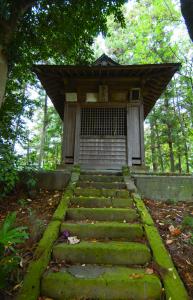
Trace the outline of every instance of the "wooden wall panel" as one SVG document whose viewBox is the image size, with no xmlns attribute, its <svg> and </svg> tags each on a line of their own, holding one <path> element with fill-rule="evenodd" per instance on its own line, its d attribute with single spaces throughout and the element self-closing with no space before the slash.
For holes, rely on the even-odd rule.
<svg viewBox="0 0 193 300">
<path fill-rule="evenodd" d="M 102 168 L 120 168 L 126 164 L 126 137 L 113 138 L 111 137 L 105 137 L 101 138 L 92 136 L 94 137 L 80 137 L 80 150 L 79 163 L 83 166 L 87 167 L 91 166 Z"/>
<path fill-rule="evenodd" d="M 132 106 L 128 107 L 128 116 L 127 120 L 128 124 L 127 129 L 127 137 L 128 143 L 127 143 L 129 154 L 133 164 L 141 164 L 141 135 L 140 116 L 140 107 L 138 106 Z"/>
</svg>

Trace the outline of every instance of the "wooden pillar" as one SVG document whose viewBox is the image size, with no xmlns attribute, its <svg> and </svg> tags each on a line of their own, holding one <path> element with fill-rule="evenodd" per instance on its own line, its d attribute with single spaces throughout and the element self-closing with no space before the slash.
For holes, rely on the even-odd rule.
<svg viewBox="0 0 193 300">
<path fill-rule="evenodd" d="M 145 156 L 144 141 L 144 109 L 143 102 L 140 106 L 140 134 L 141 150 L 141 165 L 144 165 L 145 163 Z"/>
<path fill-rule="evenodd" d="M 126 150 L 127 154 L 127 162 L 128 166 L 132 166 L 132 149 L 131 147 L 132 143 L 132 139 L 130 127 L 130 118 L 131 120 L 130 115 L 131 111 L 130 109 L 130 105 L 127 105 L 127 131 L 126 146 L 127 152 Z"/>
<path fill-rule="evenodd" d="M 81 115 L 80 115 L 81 113 L 80 104 L 78 104 L 76 110 L 76 120 L 75 135 L 75 139 L 74 156 L 74 164 L 78 164 L 79 162 L 80 143 L 80 136 L 81 120 Z"/>
<path fill-rule="evenodd" d="M 65 163 L 66 149 L 66 143 L 67 129 L 66 122 L 67 124 L 67 119 L 68 107 L 67 103 L 64 103 L 64 112 L 63 127 L 63 132 L 62 147 L 62 155 L 61 159 L 62 161 L 60 162 L 64 164 Z"/>
</svg>

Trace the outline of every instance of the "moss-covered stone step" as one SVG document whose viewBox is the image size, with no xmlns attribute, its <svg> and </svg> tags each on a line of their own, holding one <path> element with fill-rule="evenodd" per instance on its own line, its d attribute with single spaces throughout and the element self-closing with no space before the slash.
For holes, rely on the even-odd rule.
<svg viewBox="0 0 193 300">
<path fill-rule="evenodd" d="M 72 205 L 82 207 L 105 207 L 115 207 L 119 208 L 128 207 L 133 207 L 133 199 L 129 198 L 114 198 L 96 197 L 98 198 L 92 197 L 87 197 L 82 196 L 78 197 L 73 197 L 70 201 L 70 205 Z"/>
<path fill-rule="evenodd" d="M 64 268 L 57 272 L 52 272 L 50 271 L 44 274 L 41 283 L 41 293 L 43 296 L 58 300 L 75 299 L 92 299 L 111 300 L 115 299 L 124 300 L 145 300 L 149 299 L 154 300 L 161 300 L 162 289 L 161 282 L 155 274 L 149 275 L 145 273 L 145 270 L 137 269 L 132 269 L 124 267 L 106 267 L 89 265 L 87 266 L 72 266 L 68 268 Z"/>
<path fill-rule="evenodd" d="M 85 188 L 77 187 L 74 192 L 75 196 L 79 196 L 94 197 L 110 197 L 125 198 L 129 198 L 130 196 L 130 192 L 125 189 L 103 189 Z"/>
<path fill-rule="evenodd" d="M 61 232 L 65 231 L 66 230 L 71 234 L 69 235 L 77 236 L 81 239 L 89 239 L 93 238 L 98 239 L 107 239 L 105 238 L 114 239 L 125 239 L 128 241 L 134 241 L 139 239 L 143 237 L 144 232 L 142 226 L 139 224 L 128 224 L 116 222 L 102 222 L 93 224 L 87 223 L 63 223 L 61 226 Z"/>
<path fill-rule="evenodd" d="M 118 171 L 101 170 L 86 170 L 84 171 L 82 170 L 80 175 L 82 176 L 83 175 L 99 176 L 121 176 L 123 175 L 122 172 Z"/>
<path fill-rule="evenodd" d="M 125 189 L 126 187 L 125 183 L 123 182 L 83 182 L 79 181 L 77 186 L 82 188 L 86 188 L 87 190 L 87 188 L 102 189 Z"/>
<path fill-rule="evenodd" d="M 66 218 L 68 220 L 86 220 L 107 221 L 114 221 L 129 222 L 133 222 L 137 220 L 138 216 L 136 210 L 131 208 L 69 208 L 67 209 Z"/>
<path fill-rule="evenodd" d="M 124 182 L 124 180 L 123 176 L 109 175 L 110 176 L 104 175 L 81 175 L 79 179 L 82 182 Z"/>
<path fill-rule="evenodd" d="M 116 242 L 118 241 L 111 242 L 81 241 L 80 243 L 73 245 L 65 243 L 60 243 L 53 247 L 53 257 L 57 260 L 64 260 L 69 263 L 92 264 L 99 264 L 122 265 L 144 265 L 151 260 L 151 255 L 150 250 L 145 244 L 134 242 Z"/>
</svg>

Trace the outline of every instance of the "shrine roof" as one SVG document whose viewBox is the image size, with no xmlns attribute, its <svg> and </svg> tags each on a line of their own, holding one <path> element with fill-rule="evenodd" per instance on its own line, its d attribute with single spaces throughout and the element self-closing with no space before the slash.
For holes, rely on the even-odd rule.
<svg viewBox="0 0 193 300">
<path fill-rule="evenodd" d="M 151 64 L 131 65 L 121 65 L 114 61 L 109 57 L 104 54 L 91 65 L 35 65 L 33 69 L 42 84 L 60 116 L 63 120 L 64 106 L 64 94 L 60 91 L 64 91 L 64 79 L 67 78 L 72 80 L 78 78 L 84 79 L 85 78 L 94 79 L 128 78 L 139 78 L 143 85 L 144 117 L 146 117 L 153 107 L 163 92 L 175 73 L 180 68 L 180 64 L 178 63 Z"/>
</svg>

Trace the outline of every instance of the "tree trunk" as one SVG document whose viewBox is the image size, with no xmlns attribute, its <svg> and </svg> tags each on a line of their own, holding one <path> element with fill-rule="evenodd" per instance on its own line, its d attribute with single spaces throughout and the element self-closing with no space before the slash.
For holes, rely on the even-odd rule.
<svg viewBox="0 0 193 300">
<path fill-rule="evenodd" d="M 44 106 L 43 123 L 42 132 L 41 134 L 40 149 L 38 163 L 38 167 L 41 168 L 42 168 L 43 164 L 44 153 L 45 137 L 46 133 L 47 119 L 47 94 L 45 95 Z"/>
<path fill-rule="evenodd" d="M 8 64 L 6 56 L 4 53 L 4 50 L 2 46 L 0 44 L 0 107 L 1 107 L 4 100 L 6 84 L 7 80 L 8 70 Z"/>
<path fill-rule="evenodd" d="M 178 168 L 180 175 L 182 172 L 182 168 L 181 159 L 181 155 L 179 151 L 178 156 Z"/>
<path fill-rule="evenodd" d="M 171 126 L 168 126 L 168 140 L 169 150 L 170 164 L 170 168 L 171 172 L 175 172 L 174 157 L 173 146 L 172 137 L 171 130 Z"/>
<path fill-rule="evenodd" d="M 30 164 L 30 145 L 29 134 L 28 132 L 27 143 L 27 156 L 26 154 L 27 158 L 27 166 L 31 165 Z"/>
<path fill-rule="evenodd" d="M 185 129 L 183 133 L 184 139 L 184 152 L 186 163 L 186 173 L 189 173 L 190 172 L 189 161 L 189 150 L 187 144 L 186 134 Z M 183 124 L 185 124 L 185 120 L 183 120 Z"/>
<path fill-rule="evenodd" d="M 25 103 L 25 96 L 27 85 L 26 83 L 23 88 L 21 103 L 22 101 L 22 108 L 20 113 L 17 119 L 15 129 L 15 136 L 13 140 L 13 152 L 15 149 L 15 147 L 18 135 L 19 135 L 19 130 L 20 126 L 19 128 L 20 124 L 22 115 L 23 115 Z"/>
<path fill-rule="evenodd" d="M 152 121 L 150 118 L 150 128 L 151 132 L 150 136 L 151 142 L 151 147 L 152 159 L 153 171 L 156 172 L 157 172 L 158 168 L 157 161 L 156 152 L 155 137 L 154 126 Z"/>
<path fill-rule="evenodd" d="M 164 100 L 164 104 L 166 111 L 166 115 L 165 122 L 167 129 L 167 140 L 169 148 L 169 152 L 170 166 L 170 171 L 173 172 L 175 171 L 174 156 L 173 146 L 172 131 L 172 126 L 170 120 L 169 120 L 167 115 L 169 111 L 169 102 L 166 96 Z"/>
<path fill-rule="evenodd" d="M 160 139 L 158 127 L 158 125 L 155 119 L 155 129 L 157 144 L 158 153 L 159 157 L 159 161 L 162 173 L 163 171 L 164 173 L 164 168 L 163 157 L 161 148 Z"/>
<path fill-rule="evenodd" d="M 184 154 L 186 162 L 186 173 L 189 173 L 190 172 L 189 163 L 189 151 L 187 143 L 187 136 L 185 128 L 185 125 L 183 124 L 186 124 L 185 121 L 182 116 L 181 113 L 180 105 L 179 100 L 178 90 L 175 84 L 176 94 L 176 102 L 177 106 L 178 116 L 179 121 L 182 134 L 184 142 Z M 175 104 L 174 102 L 174 106 L 175 108 Z"/>
</svg>

